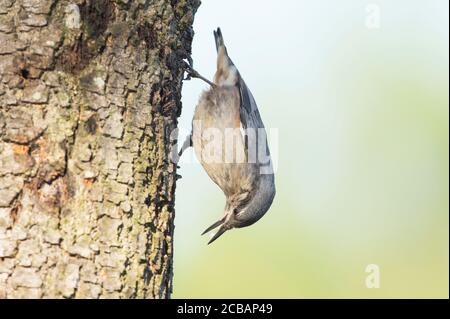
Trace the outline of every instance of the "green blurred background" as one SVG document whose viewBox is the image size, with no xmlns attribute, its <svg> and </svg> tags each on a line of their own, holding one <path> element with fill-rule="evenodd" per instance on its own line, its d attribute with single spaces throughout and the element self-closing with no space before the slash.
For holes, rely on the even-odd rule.
<svg viewBox="0 0 450 319">
<path fill-rule="evenodd" d="M 212 245 L 206 245 L 208 238 L 199 236 L 202 231 L 222 215 L 225 197 L 195 160 L 192 150 L 184 154 L 179 172 L 183 177 L 177 184 L 174 277 L 174 298 L 252 297 L 256 298 L 413 297 L 449 297 L 449 152 L 448 38 L 448 0 L 396 1 L 327 0 L 291 1 L 232 0 L 222 1 L 203 0 L 195 18 L 193 50 L 194 67 L 204 75 L 212 79 L 215 66 L 215 49 L 212 30 L 220 25 L 230 54 L 256 98 L 266 127 L 278 129 L 278 138 L 268 141 L 277 160 L 277 196 L 267 215 L 252 227 L 229 231 Z M 188 133 L 195 105 L 202 90 L 208 88 L 202 81 L 185 82 L 183 90 L 183 113 L 180 120 L 180 139 Z M 377 264 L 380 269 L 380 289 L 368 289 L 365 284 L 368 264 Z M 376 4 L 380 14 L 379 29 L 365 23 L 375 12 L 366 5 Z"/>
</svg>

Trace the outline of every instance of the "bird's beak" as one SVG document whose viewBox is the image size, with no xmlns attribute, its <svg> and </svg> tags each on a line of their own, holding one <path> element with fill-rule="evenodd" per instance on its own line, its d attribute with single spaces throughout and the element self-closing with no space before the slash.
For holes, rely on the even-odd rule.
<svg viewBox="0 0 450 319">
<path fill-rule="evenodd" d="M 221 219 L 214 223 L 205 230 L 201 235 L 203 235 L 215 228 L 223 224 L 225 220 L 225 217 Z"/>
<path fill-rule="evenodd" d="M 221 226 L 208 243 L 209 244 L 211 243 L 220 237 L 220 236 L 229 228 L 222 224 L 225 222 L 225 217 L 220 220 L 219 220 L 207 228 L 202 234 L 203 235 L 217 227 L 221 225 Z"/>
<path fill-rule="evenodd" d="M 224 225 L 223 224 L 210 240 L 208 243 L 208 245 L 210 244 L 220 237 L 223 233 L 227 231 L 229 229 Z"/>
</svg>

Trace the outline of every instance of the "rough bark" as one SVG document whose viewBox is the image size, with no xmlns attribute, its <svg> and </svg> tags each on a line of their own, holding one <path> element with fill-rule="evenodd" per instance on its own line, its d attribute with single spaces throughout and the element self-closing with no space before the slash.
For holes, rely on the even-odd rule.
<svg viewBox="0 0 450 319">
<path fill-rule="evenodd" d="M 169 298 L 172 287 L 173 230 L 176 165 L 168 160 L 171 149 L 170 134 L 176 127 L 181 108 L 182 60 L 190 56 L 193 18 L 200 0 L 115 0 L 0 0 L 0 298 L 44 297 L 55 298 Z"/>
</svg>

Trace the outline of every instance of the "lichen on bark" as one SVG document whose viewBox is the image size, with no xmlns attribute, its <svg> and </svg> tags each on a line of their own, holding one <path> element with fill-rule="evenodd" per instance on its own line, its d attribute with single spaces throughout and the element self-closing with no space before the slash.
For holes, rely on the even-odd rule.
<svg viewBox="0 0 450 319">
<path fill-rule="evenodd" d="M 163 1 L 89 0 L 66 1 L 62 0 L 0 0 L 0 298 L 168 298 L 172 289 L 173 230 L 176 165 L 168 160 L 172 148 L 170 134 L 176 127 L 181 108 L 182 60 L 190 56 L 194 15 L 200 0 Z"/>
</svg>

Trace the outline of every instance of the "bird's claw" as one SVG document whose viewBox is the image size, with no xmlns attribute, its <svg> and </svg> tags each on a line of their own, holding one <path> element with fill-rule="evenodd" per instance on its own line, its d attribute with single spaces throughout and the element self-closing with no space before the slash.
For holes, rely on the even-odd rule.
<svg viewBox="0 0 450 319">
<path fill-rule="evenodd" d="M 187 74 L 185 78 L 182 80 L 191 80 L 195 71 L 193 69 L 193 61 L 191 57 L 189 57 L 185 60 L 183 60 L 183 68 L 184 70 Z"/>
<path fill-rule="evenodd" d="M 194 78 L 199 76 L 198 72 L 194 70 L 190 64 L 188 62 L 184 61 L 184 66 L 183 64 L 184 70 L 187 74 L 187 78 L 189 79 Z"/>
<path fill-rule="evenodd" d="M 191 56 L 189 56 L 185 59 L 187 60 L 182 60 L 189 65 L 189 67 L 193 68 L 193 60 Z"/>
<path fill-rule="evenodd" d="M 185 80 L 189 80 L 192 78 L 197 78 L 202 80 L 209 84 L 210 86 L 215 87 L 217 85 L 207 79 L 201 75 L 195 70 L 193 68 L 189 63 L 183 60 L 184 63 L 183 66 L 184 69 L 187 74 Z"/>
</svg>

